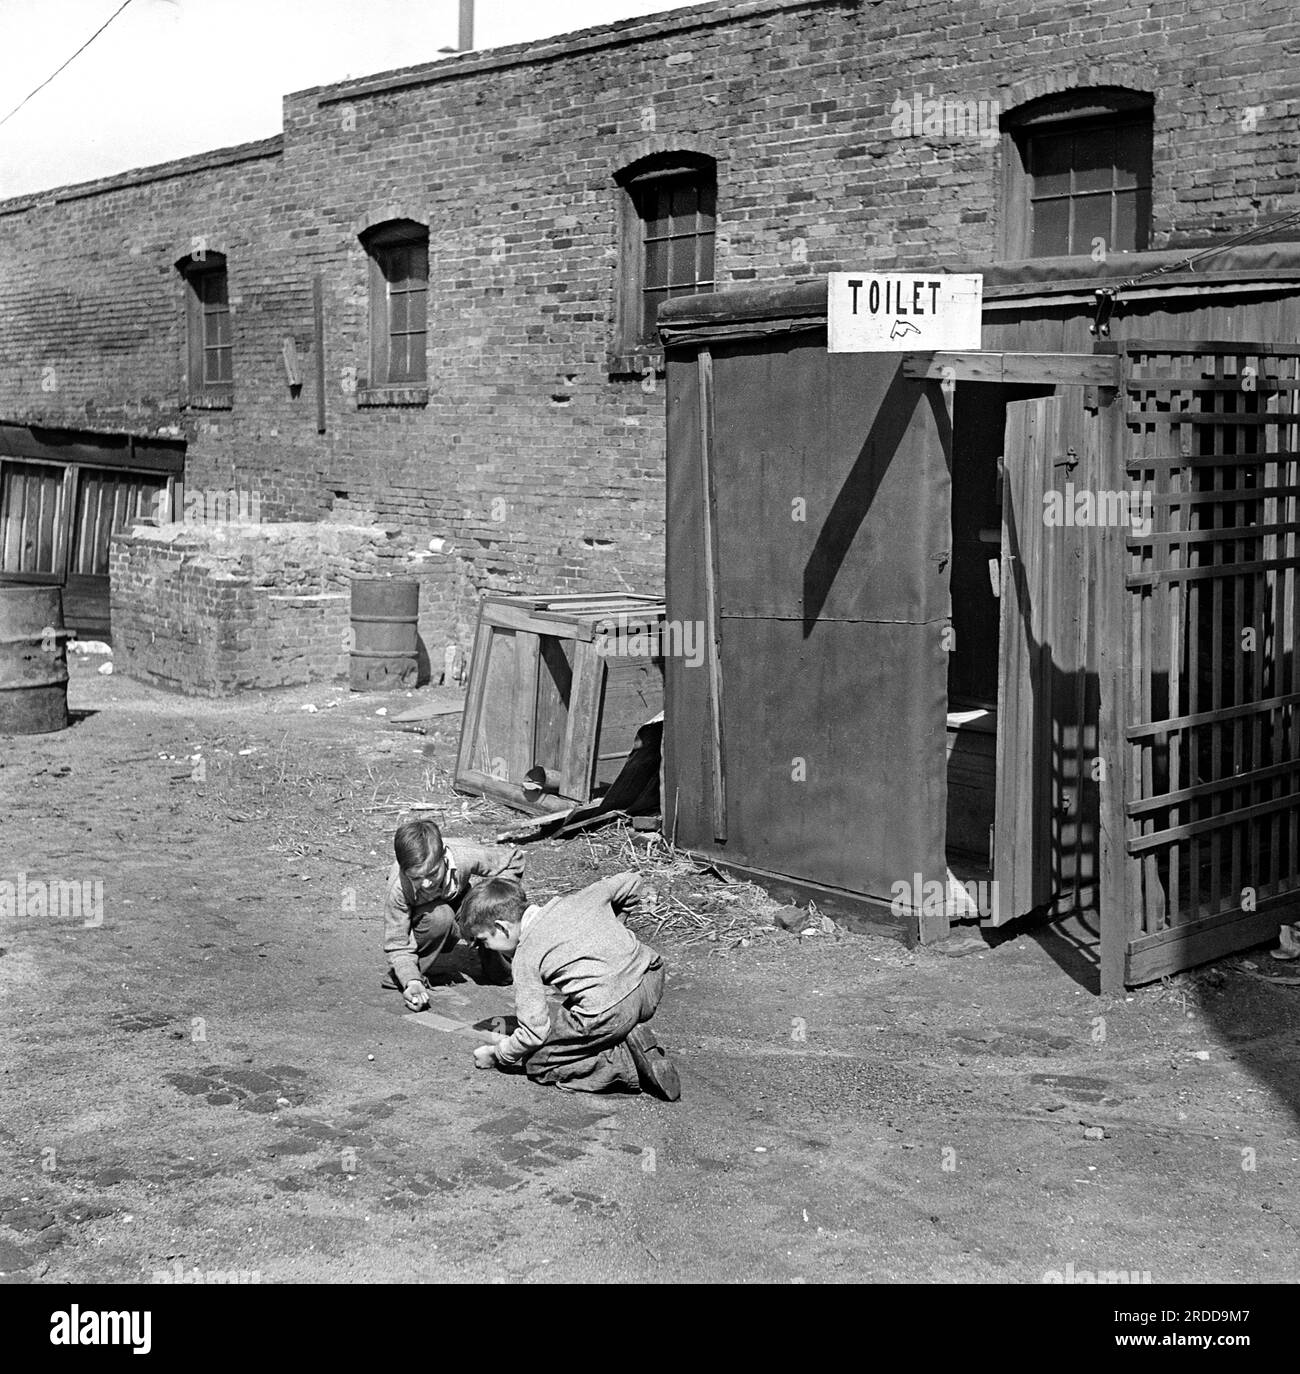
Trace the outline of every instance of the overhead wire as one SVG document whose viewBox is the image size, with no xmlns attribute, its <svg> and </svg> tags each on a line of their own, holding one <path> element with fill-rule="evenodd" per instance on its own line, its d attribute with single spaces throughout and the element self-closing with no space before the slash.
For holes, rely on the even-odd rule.
<svg viewBox="0 0 1300 1374">
<path fill-rule="evenodd" d="M 1293 222 L 1300 221 L 1300 211 L 1296 211 L 1209 246 L 1189 256 L 1139 274 L 1120 283 L 1117 290 L 1121 290 L 1153 277 L 1175 270 L 1188 268 L 1201 259 L 1215 255 L 1251 241 L 1265 234 L 1275 232 Z"/>
<path fill-rule="evenodd" d="M 122 4 L 114 12 L 74 53 L 0 120 L 0 126 L 6 123 L 37 94 L 47 86 L 99 37 L 132 2 L 132 0 L 123 0 Z"/>
</svg>

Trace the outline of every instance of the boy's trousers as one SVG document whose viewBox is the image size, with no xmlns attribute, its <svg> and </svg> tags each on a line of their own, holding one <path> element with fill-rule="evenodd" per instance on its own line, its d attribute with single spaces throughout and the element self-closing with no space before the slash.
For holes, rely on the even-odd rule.
<svg viewBox="0 0 1300 1374">
<path fill-rule="evenodd" d="M 438 904 L 424 910 L 412 923 L 420 974 L 423 978 L 429 975 L 436 959 L 442 954 L 454 949 L 461 936 L 456 910 L 448 904 Z M 480 948 L 479 953 L 481 973 L 487 982 L 508 984 L 511 980 L 510 962 L 505 955 L 485 948 Z"/>
<path fill-rule="evenodd" d="M 590 1019 L 558 1003 L 550 1008 L 550 1029 L 545 1040 L 523 1063 L 528 1079 L 541 1084 L 556 1085 L 572 1091 L 593 1092 L 616 1087 L 636 1090 L 640 1078 L 625 1038 L 638 1024 L 651 1020 L 663 995 L 665 976 L 662 960 L 655 961 L 636 989 L 610 1008 Z"/>
</svg>

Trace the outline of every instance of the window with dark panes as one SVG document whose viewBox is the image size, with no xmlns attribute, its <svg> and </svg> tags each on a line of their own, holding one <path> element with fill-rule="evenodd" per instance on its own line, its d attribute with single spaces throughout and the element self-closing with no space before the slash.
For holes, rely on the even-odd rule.
<svg viewBox="0 0 1300 1374">
<path fill-rule="evenodd" d="M 199 273 L 194 280 L 202 331 L 200 381 L 205 385 L 233 383 L 231 331 L 227 273 L 224 268 Z"/>
<path fill-rule="evenodd" d="M 1007 257 L 1041 257 L 1139 252 L 1149 248 L 1152 232 L 1152 179 L 1153 101 L 1149 94 L 1117 88 L 1084 88 L 1041 98 L 1002 117 L 1006 176 L 1000 251 Z"/>
<path fill-rule="evenodd" d="M 640 341 L 655 342 L 657 310 L 666 299 L 710 291 L 714 285 L 714 245 L 716 214 L 716 190 L 712 180 L 695 173 L 651 177 L 638 182 L 633 191 L 643 229 L 643 266 L 641 290 Z"/>
<path fill-rule="evenodd" d="M 364 239 L 371 258 L 371 386 L 423 386 L 427 379 L 426 347 L 427 343 L 428 244 L 427 230 L 413 223 L 405 222 L 375 230 Z"/>
<path fill-rule="evenodd" d="M 179 267 L 186 284 L 186 371 L 187 375 L 186 402 L 192 405 L 229 406 L 233 396 L 233 336 L 226 261 L 223 254 L 208 252 L 182 260 Z"/>
<path fill-rule="evenodd" d="M 686 154 L 664 154 L 619 174 L 618 180 L 624 191 L 622 254 L 615 344 L 616 366 L 635 368 L 644 365 L 647 354 L 658 354 L 657 312 L 665 300 L 715 290 L 716 168 L 711 158 Z"/>
<path fill-rule="evenodd" d="M 1051 256 L 1090 253 L 1099 240 L 1109 252 L 1143 251 L 1148 245 L 1151 209 L 1151 122 L 1139 120 L 1121 124 L 1092 122 L 1057 131 L 1032 132 L 1028 139 L 1031 217 L 1031 256 Z"/>
</svg>

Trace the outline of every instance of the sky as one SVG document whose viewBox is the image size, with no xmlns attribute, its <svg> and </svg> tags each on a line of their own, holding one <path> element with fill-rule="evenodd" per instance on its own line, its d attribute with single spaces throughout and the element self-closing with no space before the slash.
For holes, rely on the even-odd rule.
<svg viewBox="0 0 1300 1374">
<path fill-rule="evenodd" d="M 0 199 L 274 135 L 281 131 L 281 97 L 288 92 L 441 58 L 438 49 L 457 43 L 459 0 L 134 0 L 61 74 L 0 127 Z M 116 10 L 123 0 L 0 0 L 0 120 L 55 70 Z M 476 0 L 475 49 L 498 47 L 685 6 L 681 0 Z"/>
</svg>

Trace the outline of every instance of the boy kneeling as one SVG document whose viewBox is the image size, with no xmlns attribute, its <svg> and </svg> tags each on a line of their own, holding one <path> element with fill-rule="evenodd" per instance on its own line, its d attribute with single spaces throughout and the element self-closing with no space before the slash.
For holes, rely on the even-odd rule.
<svg viewBox="0 0 1300 1374">
<path fill-rule="evenodd" d="M 539 907 L 529 904 L 521 883 L 504 879 L 488 879 L 466 894 L 459 921 L 466 939 L 511 958 L 518 1027 L 512 1035 L 474 1050 L 478 1068 L 522 1069 L 532 1081 L 582 1092 L 641 1087 L 670 1102 L 681 1096 L 677 1070 L 647 1025 L 662 998 L 665 974 L 661 956 L 638 940 L 617 917 L 640 903 L 641 877 L 625 872 Z M 563 1000 L 548 1011 L 546 990 L 550 989 Z"/>
</svg>

